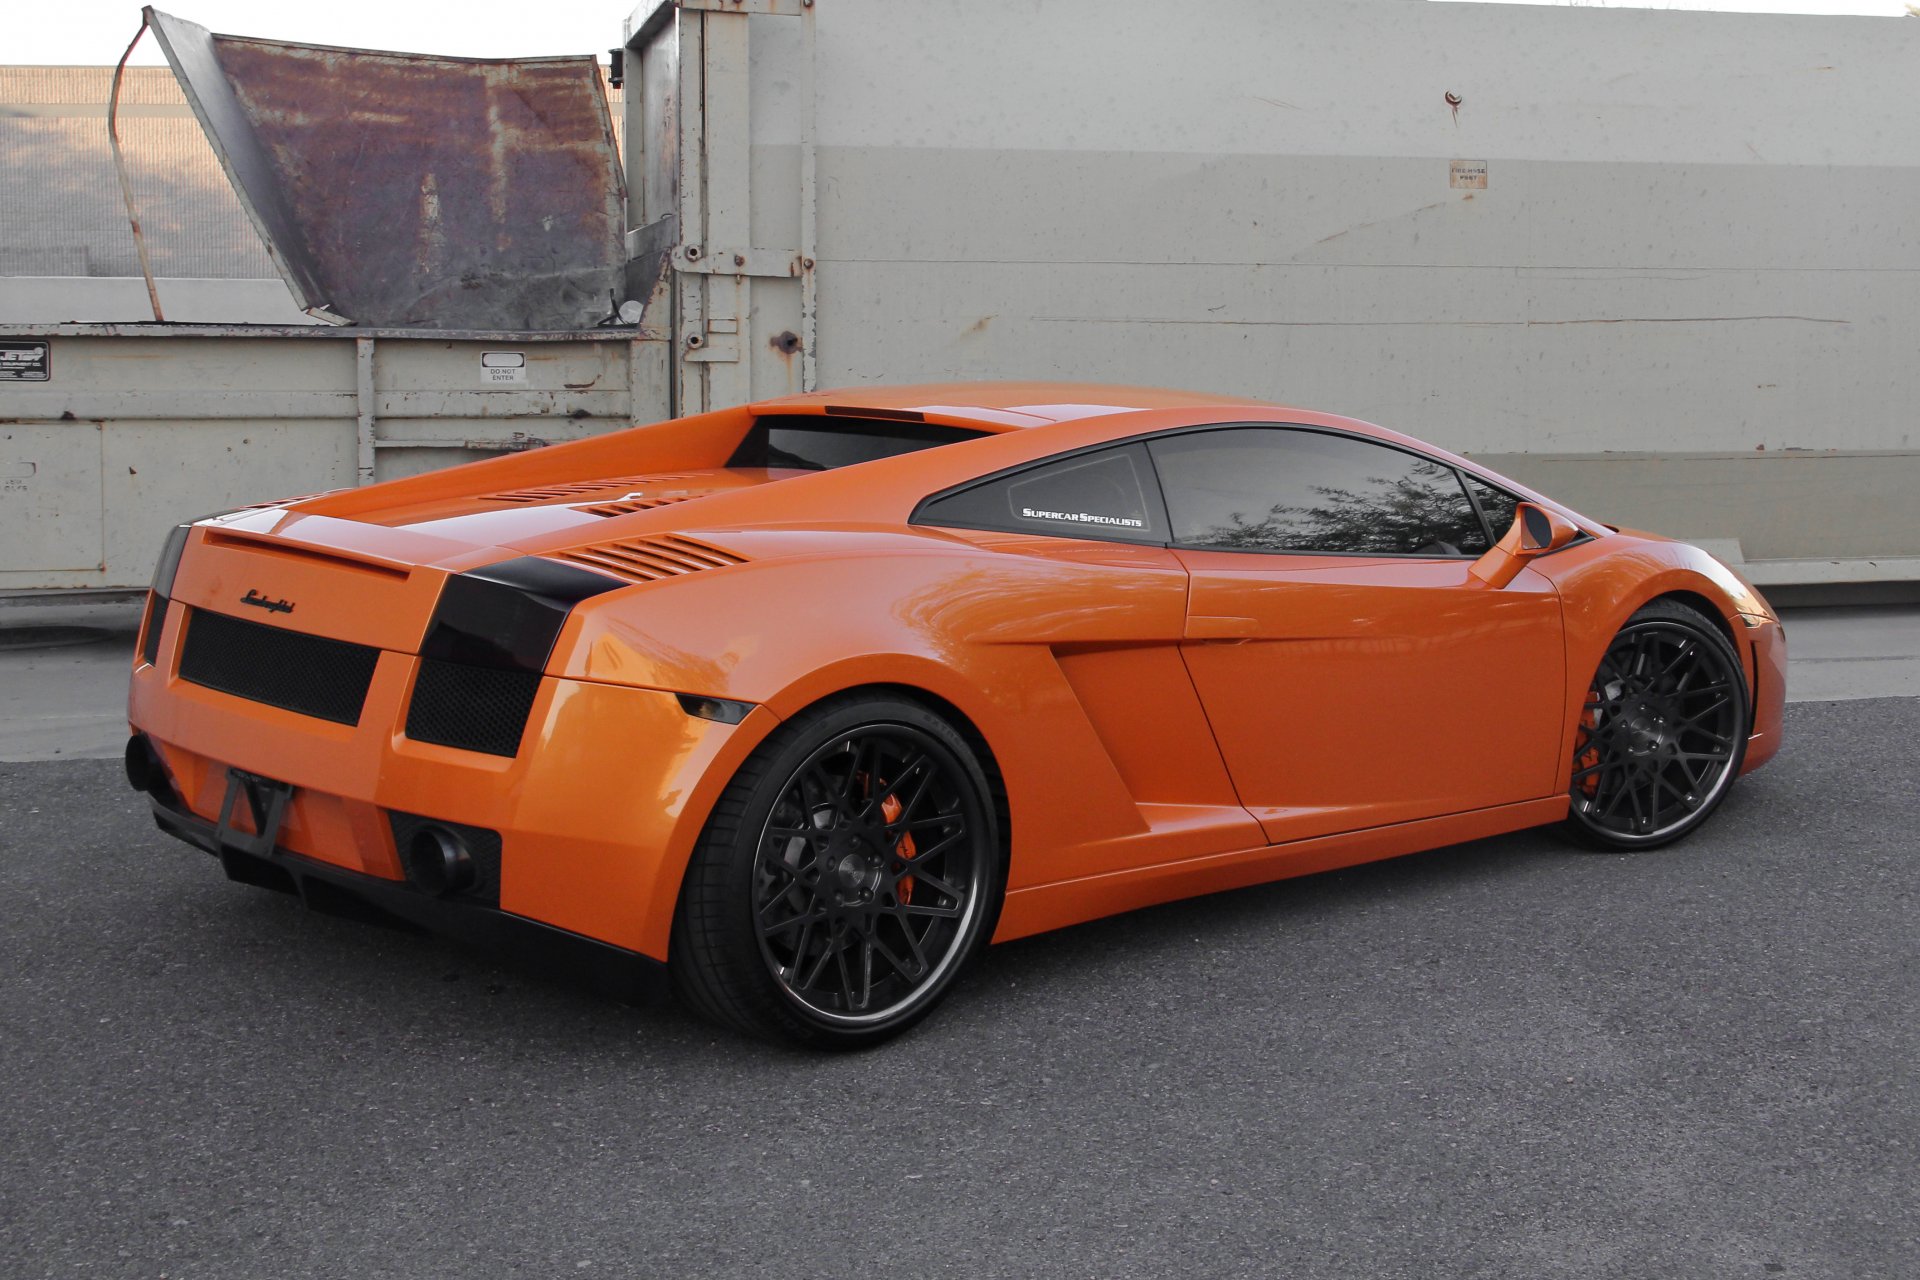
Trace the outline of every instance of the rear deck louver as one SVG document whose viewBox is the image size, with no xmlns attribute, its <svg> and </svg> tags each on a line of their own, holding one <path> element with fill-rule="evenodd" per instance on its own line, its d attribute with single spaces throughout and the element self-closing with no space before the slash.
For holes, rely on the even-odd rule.
<svg viewBox="0 0 1920 1280">
<path fill-rule="evenodd" d="M 713 490 L 702 490 L 693 492 L 646 497 L 626 498 L 585 506 L 580 509 L 597 516 L 610 517 L 621 516 L 686 501 L 693 498 L 706 496 Z"/>
<path fill-rule="evenodd" d="M 614 489 L 632 489 L 643 485 L 658 484 L 688 478 L 676 475 L 632 475 L 575 482 L 559 483 L 480 495 L 482 501 L 524 504 L 570 499 Z"/>
<path fill-rule="evenodd" d="M 553 558 L 636 583 L 652 581 L 710 569 L 746 564 L 746 558 L 721 548 L 678 535 L 663 536 L 610 542 L 556 554 Z"/>
</svg>

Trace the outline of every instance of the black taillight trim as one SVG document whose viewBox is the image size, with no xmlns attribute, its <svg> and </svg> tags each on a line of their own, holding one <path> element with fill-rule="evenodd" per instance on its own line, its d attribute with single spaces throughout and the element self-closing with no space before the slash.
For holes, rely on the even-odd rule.
<svg viewBox="0 0 1920 1280">
<path fill-rule="evenodd" d="M 141 661 L 147 665 L 157 665 L 161 635 L 169 603 L 168 597 L 156 590 L 149 591 L 149 599 L 143 626 L 140 653 Z"/>
<path fill-rule="evenodd" d="M 422 657 L 473 666 L 534 672 L 543 671 L 571 609 L 583 600 L 629 585 L 613 577 L 538 557 L 523 557 L 448 577 L 419 649 Z"/>
<path fill-rule="evenodd" d="M 571 610 L 581 601 L 630 585 L 607 575 L 540 557 L 522 557 L 448 577 L 420 645 L 420 661 L 408 705 L 406 736 L 413 740 L 505 757 L 515 757 L 544 671 Z"/>
<path fill-rule="evenodd" d="M 169 531 L 156 562 L 151 584 L 152 590 L 158 595 L 171 598 L 173 585 L 192 525 L 182 524 L 176 526 Z"/>
</svg>

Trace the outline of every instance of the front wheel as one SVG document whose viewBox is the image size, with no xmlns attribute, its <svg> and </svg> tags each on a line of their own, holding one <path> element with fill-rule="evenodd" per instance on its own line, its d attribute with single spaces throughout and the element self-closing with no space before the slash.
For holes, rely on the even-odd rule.
<svg viewBox="0 0 1920 1280">
<path fill-rule="evenodd" d="M 1744 669 L 1726 637 L 1698 611 L 1671 601 L 1654 601 L 1633 614 L 1609 646 L 1593 676 L 1576 739 L 1571 772 L 1569 832 L 1584 844 L 1611 849 L 1651 849 L 1678 840 L 1703 823 L 1724 797 L 1739 771 L 1752 716 Z"/>
<path fill-rule="evenodd" d="M 930 1012 L 978 947 L 1000 890 L 999 840 L 988 785 L 979 764 L 955 728 L 920 705 L 895 698 L 863 697 L 825 703 L 783 726 L 744 764 L 718 803 L 686 873 L 671 946 L 670 966 L 682 999 L 713 1020 L 762 1037 L 821 1047 L 858 1047 L 898 1034 Z"/>
</svg>

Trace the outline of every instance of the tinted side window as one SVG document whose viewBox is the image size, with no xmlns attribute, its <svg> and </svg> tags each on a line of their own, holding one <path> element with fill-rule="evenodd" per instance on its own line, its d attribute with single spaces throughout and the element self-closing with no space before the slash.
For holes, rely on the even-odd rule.
<svg viewBox="0 0 1920 1280">
<path fill-rule="evenodd" d="M 925 523 L 1089 539 L 1163 543 L 1168 539 L 1149 462 L 1138 444 L 1070 457 L 997 478 L 926 503 L 915 519 Z"/>
<path fill-rule="evenodd" d="M 1492 487 L 1475 477 L 1468 475 L 1465 480 L 1485 516 L 1491 538 L 1496 541 L 1507 533 L 1513 523 L 1518 499 L 1512 495 Z"/>
<path fill-rule="evenodd" d="M 1301 429 L 1246 427 L 1172 435 L 1151 442 L 1152 455 L 1160 476 L 1175 541 L 1183 545 L 1234 550 L 1439 556 L 1477 553 L 1486 549 L 1483 528 L 1454 469 L 1444 463 L 1351 437 Z"/>
</svg>

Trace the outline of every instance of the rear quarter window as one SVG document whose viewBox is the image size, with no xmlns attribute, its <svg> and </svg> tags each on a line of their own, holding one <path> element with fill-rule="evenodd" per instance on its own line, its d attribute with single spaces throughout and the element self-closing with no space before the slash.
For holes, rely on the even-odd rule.
<svg viewBox="0 0 1920 1280">
<path fill-rule="evenodd" d="M 916 523 L 1087 539 L 1161 544 L 1168 538 L 1152 466 L 1137 443 L 1053 460 L 931 499 L 915 514 Z"/>
</svg>

